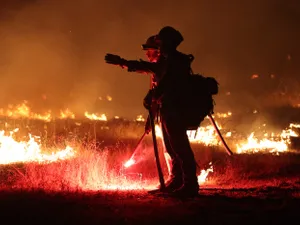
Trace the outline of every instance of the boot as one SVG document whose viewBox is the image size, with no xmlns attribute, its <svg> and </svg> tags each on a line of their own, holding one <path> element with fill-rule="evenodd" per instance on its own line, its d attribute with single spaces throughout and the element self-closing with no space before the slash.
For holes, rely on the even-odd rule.
<svg viewBox="0 0 300 225">
<path fill-rule="evenodd" d="M 180 178 L 172 178 L 167 181 L 165 187 L 166 190 L 172 192 L 177 189 L 181 187 L 183 185 L 183 181 L 181 176 Z"/>
<path fill-rule="evenodd" d="M 198 196 L 199 188 L 198 178 L 196 174 L 196 170 L 194 165 L 191 163 L 192 164 L 190 168 L 185 168 L 183 176 L 183 185 L 179 188 L 175 190 L 171 193 L 172 195 L 172 196 L 180 198 L 192 198 Z"/>
<path fill-rule="evenodd" d="M 192 151 L 189 147 L 190 150 L 185 152 L 185 153 L 180 155 L 182 164 L 183 178 L 183 185 L 179 188 L 173 191 L 172 194 L 175 197 L 183 198 L 196 197 L 198 194 L 199 190 L 199 186 L 198 179 L 196 171 L 196 162 Z"/>
<path fill-rule="evenodd" d="M 182 178 L 181 179 L 179 178 L 170 178 L 165 184 L 165 188 L 162 189 L 160 186 L 156 189 L 148 191 L 149 194 L 166 193 L 171 193 L 181 187 L 183 183 Z"/>
<path fill-rule="evenodd" d="M 179 198 L 193 198 L 198 196 L 199 194 L 199 186 L 197 185 L 183 185 L 178 189 L 169 194 L 171 195 L 171 196 Z"/>
</svg>

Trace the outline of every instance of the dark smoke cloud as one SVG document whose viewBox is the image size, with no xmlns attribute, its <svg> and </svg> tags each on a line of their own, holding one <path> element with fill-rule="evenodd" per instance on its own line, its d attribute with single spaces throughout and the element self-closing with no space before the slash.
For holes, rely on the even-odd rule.
<svg viewBox="0 0 300 225">
<path fill-rule="evenodd" d="M 78 113 L 87 110 L 96 112 L 133 118 L 137 115 L 145 112 L 142 106 L 142 100 L 149 86 L 149 77 L 127 72 L 121 69 L 104 63 L 104 55 L 108 52 L 119 54 L 126 58 L 134 59 L 145 58 L 140 46 L 148 36 L 157 32 L 162 26 L 170 25 L 180 30 L 184 36 L 185 40 L 178 49 L 184 52 L 194 54 L 193 70 L 208 76 L 215 76 L 221 84 L 220 93 L 216 98 L 218 110 L 247 109 L 260 108 L 271 104 L 285 104 L 290 103 L 286 95 L 293 94 L 293 101 L 297 102 L 300 53 L 299 41 L 300 7 L 297 0 L 232 1 L 228 2 L 222 0 L 206 1 L 163 1 L 159 0 L 145 1 L 129 0 L 125 1 L 69 0 L 45 0 L 9 1 L 0 2 L 0 80 L 1 84 L 0 95 L 0 103 L 3 108 L 9 103 L 17 104 L 24 100 L 28 100 L 34 109 L 42 111 L 46 109 L 58 110 L 67 107 Z M 108 94 L 114 99 L 110 102 L 104 99 Z M 251 80 L 252 74 L 258 74 L 259 78 Z"/>
</svg>

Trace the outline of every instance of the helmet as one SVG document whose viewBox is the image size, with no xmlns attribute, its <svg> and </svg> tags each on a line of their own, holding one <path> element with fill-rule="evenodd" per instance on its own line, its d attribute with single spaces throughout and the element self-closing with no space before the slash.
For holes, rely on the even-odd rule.
<svg viewBox="0 0 300 225">
<path fill-rule="evenodd" d="M 158 34 L 159 38 L 162 42 L 162 44 L 166 47 L 176 49 L 179 45 L 184 39 L 181 33 L 174 28 L 170 26 L 165 26 L 160 30 Z"/>
<path fill-rule="evenodd" d="M 145 44 L 142 44 L 142 46 L 143 50 L 152 49 L 159 49 L 161 44 L 161 42 L 158 37 L 157 35 L 152 35 L 154 36 L 150 36 L 147 40 Z"/>
</svg>

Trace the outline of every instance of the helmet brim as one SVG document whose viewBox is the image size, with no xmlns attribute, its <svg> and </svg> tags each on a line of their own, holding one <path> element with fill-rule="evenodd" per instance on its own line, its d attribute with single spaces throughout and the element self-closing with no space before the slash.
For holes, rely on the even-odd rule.
<svg viewBox="0 0 300 225">
<path fill-rule="evenodd" d="M 159 48 L 159 47 L 151 45 L 143 44 L 142 47 L 143 50 L 147 50 L 152 49 L 158 50 Z"/>
</svg>

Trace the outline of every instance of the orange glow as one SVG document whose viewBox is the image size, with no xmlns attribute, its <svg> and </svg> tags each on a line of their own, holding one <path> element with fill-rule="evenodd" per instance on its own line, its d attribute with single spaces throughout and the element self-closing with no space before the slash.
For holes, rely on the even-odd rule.
<svg viewBox="0 0 300 225">
<path fill-rule="evenodd" d="M 108 95 L 106 97 L 108 101 L 112 101 L 112 97 Z"/>
</svg>

